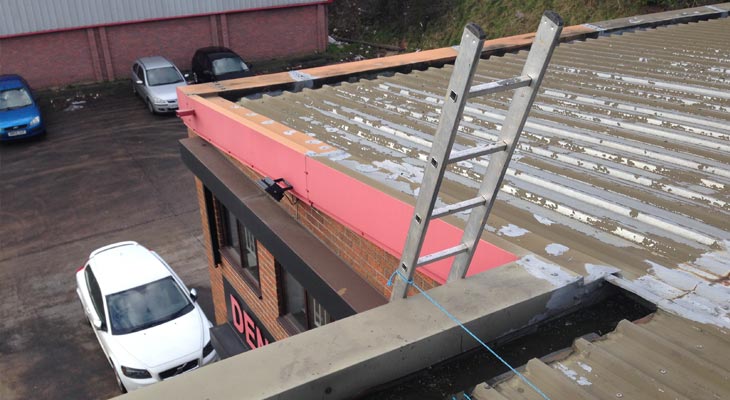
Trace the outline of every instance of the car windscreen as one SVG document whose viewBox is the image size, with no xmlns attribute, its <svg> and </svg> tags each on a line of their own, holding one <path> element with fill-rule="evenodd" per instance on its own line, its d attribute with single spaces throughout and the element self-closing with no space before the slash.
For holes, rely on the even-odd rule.
<svg viewBox="0 0 730 400">
<path fill-rule="evenodd" d="M 0 92 L 0 111 L 4 111 L 9 110 L 20 108 L 28 106 L 32 104 L 32 99 L 30 93 L 26 89 L 21 87 L 22 88 L 17 88 L 5 90 Z"/>
<path fill-rule="evenodd" d="M 247 65 L 239 58 L 234 56 L 218 56 L 218 58 L 214 55 L 212 60 L 213 72 L 217 76 L 235 72 L 248 71 L 249 69 Z"/>
<path fill-rule="evenodd" d="M 106 296 L 112 335 L 127 334 L 159 325 L 179 317 L 191 311 L 194 307 L 187 295 L 171 276 L 143 285 Z"/>
<path fill-rule="evenodd" d="M 173 67 L 162 67 L 164 68 L 159 68 L 147 70 L 147 78 L 149 86 L 157 86 L 171 84 L 181 82 L 183 81 L 183 78 L 177 70 Z"/>
</svg>

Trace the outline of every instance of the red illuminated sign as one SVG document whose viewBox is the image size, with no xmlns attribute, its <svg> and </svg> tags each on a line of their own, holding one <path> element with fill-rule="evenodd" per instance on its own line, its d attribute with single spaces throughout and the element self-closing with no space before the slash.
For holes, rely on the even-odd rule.
<svg viewBox="0 0 730 400">
<path fill-rule="evenodd" d="M 238 294 L 233 288 L 228 281 L 224 277 L 224 295 L 226 298 L 227 318 L 246 346 L 250 349 L 256 349 L 275 341 L 262 324 L 256 317 L 244 301 L 241 300 Z"/>
</svg>

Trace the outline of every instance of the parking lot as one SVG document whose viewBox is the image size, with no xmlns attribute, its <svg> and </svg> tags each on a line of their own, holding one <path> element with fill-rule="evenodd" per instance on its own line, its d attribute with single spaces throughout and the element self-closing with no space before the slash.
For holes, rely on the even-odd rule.
<svg viewBox="0 0 730 400">
<path fill-rule="evenodd" d="M 38 140 L 0 145 L 0 360 L 0 399 L 63 399 L 108 398 L 119 394 L 112 371 L 83 313 L 75 291 L 75 273 L 94 249 L 117 241 L 134 240 L 159 253 L 190 287 L 197 288 L 201 305 L 209 318 L 213 318 L 208 275 L 192 173 L 185 168 L 179 157 L 178 140 L 186 135 L 184 125 L 175 116 L 151 116 L 141 101 L 133 97 L 127 84 L 85 91 L 81 102 L 46 107 L 48 137 Z"/>
</svg>

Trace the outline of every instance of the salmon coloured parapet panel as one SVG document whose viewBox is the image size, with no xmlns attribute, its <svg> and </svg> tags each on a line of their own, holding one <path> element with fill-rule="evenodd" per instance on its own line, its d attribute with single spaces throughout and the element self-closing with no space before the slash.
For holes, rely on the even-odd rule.
<svg viewBox="0 0 730 400">
<path fill-rule="evenodd" d="M 265 176 L 276 178 L 283 177 L 294 186 L 293 193 L 301 200 L 306 201 L 398 258 L 405 242 L 409 220 L 414 212 L 412 206 L 318 160 L 313 156 L 332 151 L 301 132 L 293 130 L 262 115 L 218 97 L 206 99 L 198 96 L 180 96 L 181 109 L 195 109 L 194 114 L 182 117 L 187 126 L 220 150 Z M 509 252 L 482 240 L 479 245 L 468 275 L 472 275 L 516 260 L 516 256 Z M 425 252 L 438 250 L 446 243 L 457 243 L 462 231 L 441 220 L 434 222 L 424 247 Z M 451 259 L 446 259 L 420 269 L 425 274 L 440 283 L 446 282 Z"/>
</svg>

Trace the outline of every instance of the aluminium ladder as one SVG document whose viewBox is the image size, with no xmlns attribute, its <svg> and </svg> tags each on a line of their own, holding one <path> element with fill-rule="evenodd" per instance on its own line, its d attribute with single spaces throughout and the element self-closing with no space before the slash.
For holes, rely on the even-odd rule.
<svg viewBox="0 0 730 400">
<path fill-rule="evenodd" d="M 482 52 L 485 35 L 480 27 L 470 22 L 465 28 L 443 106 L 440 119 L 425 170 L 423 179 L 400 263 L 398 267 L 405 280 L 400 276 L 395 280 L 390 301 L 406 297 L 408 286 L 417 268 L 442 259 L 455 256 L 448 278 L 449 282 L 465 276 L 491 209 L 499 191 L 503 178 L 554 49 L 558 42 L 563 25 L 562 17 L 551 11 L 546 11 L 542 18 L 521 75 L 516 77 L 478 85 L 472 87 L 471 83 Z M 470 98 L 499 92 L 508 90 L 515 90 L 513 97 L 500 132 L 500 140 L 494 143 L 457 151 L 452 150 L 466 102 Z M 482 156 L 492 154 L 476 197 L 434 209 L 447 166 L 453 163 Z M 471 209 L 460 244 L 425 256 L 420 255 L 430 221 L 435 218 L 439 218 Z"/>
</svg>

